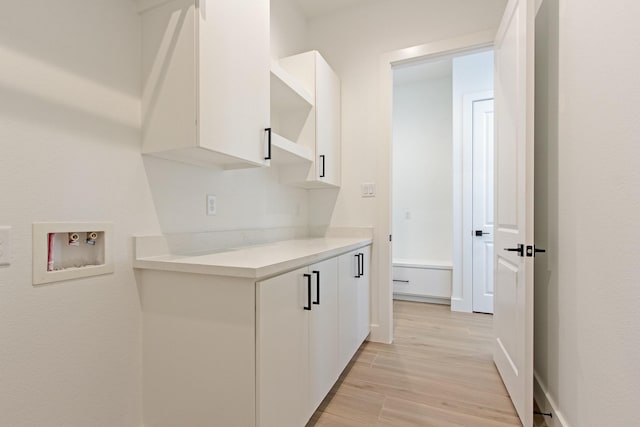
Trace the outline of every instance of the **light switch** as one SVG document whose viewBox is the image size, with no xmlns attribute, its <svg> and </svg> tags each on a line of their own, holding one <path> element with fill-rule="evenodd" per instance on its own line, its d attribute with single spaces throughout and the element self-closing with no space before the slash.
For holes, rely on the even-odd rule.
<svg viewBox="0 0 640 427">
<path fill-rule="evenodd" d="M 206 211 L 208 216 L 212 216 L 216 215 L 217 207 L 216 196 L 214 195 L 208 194 L 207 197 L 207 209 Z"/>
<path fill-rule="evenodd" d="M 375 183 L 362 183 L 361 186 L 361 196 L 364 197 L 375 197 Z"/>
<path fill-rule="evenodd" d="M 7 226 L 0 226 L 0 267 L 9 266 L 10 264 L 11 247 L 10 243 L 10 235 L 11 227 Z"/>
</svg>

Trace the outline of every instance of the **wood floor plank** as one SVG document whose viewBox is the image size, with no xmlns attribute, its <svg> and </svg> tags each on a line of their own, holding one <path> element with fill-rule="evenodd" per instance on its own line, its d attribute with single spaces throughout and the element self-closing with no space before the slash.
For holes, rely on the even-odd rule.
<svg viewBox="0 0 640 427">
<path fill-rule="evenodd" d="M 484 314 L 451 312 L 449 306 L 399 301 L 394 301 L 394 344 L 365 342 L 306 427 L 359 427 L 363 426 L 394 427 L 412 426 L 429 427 L 498 427 L 521 426 L 518 417 L 493 362 L 493 316 Z M 535 425 L 539 427 L 546 426 L 539 416 Z"/>
<path fill-rule="evenodd" d="M 385 403 L 379 419 L 394 423 L 396 426 L 412 426 L 421 427 L 427 425 L 431 425 L 441 427 L 455 426 L 492 427 L 515 427 L 520 426 L 519 420 L 515 419 L 508 423 L 488 419 L 481 417 L 465 414 L 461 412 L 445 410 L 400 399 L 388 398 Z"/>
</svg>

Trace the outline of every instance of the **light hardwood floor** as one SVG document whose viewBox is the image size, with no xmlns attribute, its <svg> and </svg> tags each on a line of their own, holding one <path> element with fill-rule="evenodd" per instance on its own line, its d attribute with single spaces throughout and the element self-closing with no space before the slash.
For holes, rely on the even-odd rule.
<svg viewBox="0 0 640 427">
<path fill-rule="evenodd" d="M 492 360 L 492 316 L 484 314 L 453 313 L 448 306 L 394 301 L 394 343 L 390 345 L 368 342 L 364 343 L 339 380 L 308 423 L 306 427 L 343 427 L 400 426 L 443 427 L 455 426 L 486 427 L 521 426 L 517 416 Z M 544 421 L 538 417 L 535 426 L 545 426 Z"/>
</svg>

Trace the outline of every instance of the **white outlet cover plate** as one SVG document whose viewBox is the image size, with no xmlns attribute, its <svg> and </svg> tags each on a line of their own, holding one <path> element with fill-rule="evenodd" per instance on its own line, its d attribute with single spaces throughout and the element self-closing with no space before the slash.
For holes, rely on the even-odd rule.
<svg viewBox="0 0 640 427">
<path fill-rule="evenodd" d="M 10 237 L 11 227 L 7 226 L 0 226 L 0 267 L 5 267 L 10 265 L 11 249 L 11 244 Z"/>
</svg>

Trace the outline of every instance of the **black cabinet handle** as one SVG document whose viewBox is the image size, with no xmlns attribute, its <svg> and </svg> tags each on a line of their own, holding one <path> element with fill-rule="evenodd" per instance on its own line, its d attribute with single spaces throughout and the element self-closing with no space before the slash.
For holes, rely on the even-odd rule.
<svg viewBox="0 0 640 427">
<path fill-rule="evenodd" d="M 309 274 L 304 274 L 304 276 L 307 281 L 307 304 L 308 305 L 304 306 L 304 310 L 311 310 L 312 301 L 311 292 L 311 275 Z"/>
<path fill-rule="evenodd" d="M 267 160 L 270 160 L 271 158 L 271 143 L 272 129 L 270 128 L 265 128 L 265 132 L 267 132 L 267 156 L 263 159 Z"/>
<path fill-rule="evenodd" d="M 393 282 L 404 283 L 410 283 L 410 281 L 409 280 L 393 279 Z"/>
<path fill-rule="evenodd" d="M 359 253 L 360 262 L 359 269 L 359 273 L 360 277 L 363 276 L 364 276 L 364 255 L 363 253 Z"/>
<path fill-rule="evenodd" d="M 361 277 L 360 276 L 360 258 L 359 254 L 354 254 L 354 255 L 356 262 L 356 267 L 357 271 L 354 277 L 357 278 Z"/>
<path fill-rule="evenodd" d="M 320 178 L 325 177 L 325 155 L 320 155 L 321 162 L 322 164 Z"/>
<path fill-rule="evenodd" d="M 316 275 L 316 290 L 317 294 L 316 297 L 316 301 L 313 302 L 313 304 L 318 305 L 320 304 L 320 271 L 315 270 L 311 272 Z"/>
</svg>

